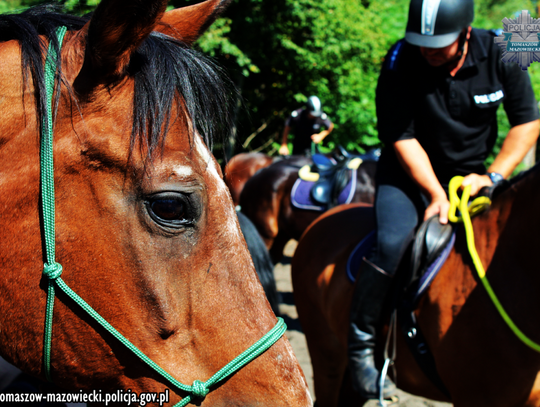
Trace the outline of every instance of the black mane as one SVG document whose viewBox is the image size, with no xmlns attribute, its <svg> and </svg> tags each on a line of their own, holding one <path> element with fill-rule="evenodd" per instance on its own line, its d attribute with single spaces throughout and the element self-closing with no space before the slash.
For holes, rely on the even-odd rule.
<svg viewBox="0 0 540 407">
<path fill-rule="evenodd" d="M 209 60 L 180 41 L 154 31 L 143 43 L 132 57 L 128 71 L 135 81 L 135 92 L 133 102 L 133 125 L 131 137 L 131 149 L 138 145 L 146 152 L 149 160 L 164 143 L 170 121 L 172 105 L 174 101 L 181 101 L 196 130 L 211 148 L 214 139 L 225 139 L 232 128 L 231 97 L 235 92 L 234 87 L 222 70 Z M 44 60 L 47 52 L 46 45 L 38 36 L 44 35 L 58 51 L 59 45 L 56 36 L 57 27 L 66 26 L 69 31 L 79 30 L 89 21 L 89 17 L 77 17 L 60 13 L 57 7 L 49 6 L 38 6 L 29 9 L 20 14 L 12 14 L 0 15 L 0 41 L 16 40 L 21 44 L 23 80 L 26 87 L 30 76 L 34 84 L 38 124 L 45 112 L 46 96 L 44 81 Z M 59 78 L 63 78 L 60 71 Z"/>
</svg>

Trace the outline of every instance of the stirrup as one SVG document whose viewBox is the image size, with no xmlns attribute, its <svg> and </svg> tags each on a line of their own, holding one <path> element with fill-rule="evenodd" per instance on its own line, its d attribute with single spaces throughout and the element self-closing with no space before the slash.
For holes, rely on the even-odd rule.
<svg viewBox="0 0 540 407">
<path fill-rule="evenodd" d="M 396 355 L 396 345 L 397 323 L 397 316 L 395 308 L 391 315 L 385 348 L 385 359 L 383 367 L 381 370 L 379 380 L 379 407 L 385 407 L 391 405 L 399 401 L 398 397 L 394 395 L 389 398 L 385 399 L 383 396 L 384 390 L 384 386 L 388 371 L 389 367 L 393 365 Z M 389 351 L 390 343 L 393 338 L 393 343 L 392 356 L 389 355 Z"/>
<path fill-rule="evenodd" d="M 378 406 L 383 407 L 397 406 L 400 400 L 398 396 L 396 395 L 394 395 L 382 400 L 379 400 L 378 402 Z"/>
<path fill-rule="evenodd" d="M 388 371 L 389 367 L 394 361 L 390 358 L 386 358 L 382 369 L 380 374 L 379 383 L 379 397 L 378 399 L 380 407 L 386 407 L 395 403 L 399 402 L 399 398 L 394 395 L 389 397 L 385 399 L 383 396 L 384 386 Z"/>
</svg>

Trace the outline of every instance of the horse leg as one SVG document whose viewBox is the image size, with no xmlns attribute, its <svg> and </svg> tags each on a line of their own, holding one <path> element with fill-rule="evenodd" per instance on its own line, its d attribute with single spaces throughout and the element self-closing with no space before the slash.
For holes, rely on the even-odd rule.
<svg viewBox="0 0 540 407">
<path fill-rule="evenodd" d="M 344 373 L 337 406 L 340 407 L 356 407 L 363 406 L 367 400 L 361 397 L 358 393 L 353 390 L 351 377 L 349 368 L 347 367 Z"/>
<path fill-rule="evenodd" d="M 319 253 L 320 256 L 300 250 L 293 259 L 293 272 L 292 276 L 294 291 L 295 301 L 301 325 L 306 337 L 308 348 L 310 352 L 314 375 L 314 381 L 317 406 L 325 407 L 346 406 L 358 406 L 363 405 L 363 399 L 352 390 L 350 375 L 347 370 L 347 323 L 353 286 L 346 278 L 343 270 L 345 259 L 334 264 L 323 261 L 326 253 Z M 300 260 L 305 267 L 297 267 Z M 348 251 L 347 247 L 342 247 L 340 251 Z M 320 264 L 328 264 L 322 268 Z"/>
<path fill-rule="evenodd" d="M 305 334 L 312 361 L 317 405 L 324 407 L 333 407 L 338 405 L 339 400 L 355 400 L 349 385 L 350 380 L 349 376 L 345 376 L 347 364 L 347 333 L 351 299 L 354 286 L 348 281 L 344 271 L 347 260 L 347 255 L 358 242 L 373 229 L 373 216 L 371 207 L 355 205 L 342 205 L 327 212 L 311 225 L 299 241 L 292 263 L 292 278 L 295 301 L 300 321 Z M 330 234 L 330 231 L 338 229 L 339 233 Z M 316 246 L 321 249 L 313 250 Z"/>
<path fill-rule="evenodd" d="M 316 402 L 318 407 L 333 407 L 338 405 L 339 394 L 347 363 L 347 355 L 346 348 L 333 331 L 317 301 L 311 301 L 309 284 L 306 280 L 293 282 L 295 299 L 302 297 L 304 301 L 295 301 L 297 308 L 302 329 L 305 334 L 313 368 Z"/>
<path fill-rule="evenodd" d="M 275 264 L 282 261 L 284 254 L 284 249 L 286 245 L 291 239 L 290 235 L 285 233 L 280 230 L 277 235 L 274 239 L 271 247 L 269 251 L 273 262 Z"/>
</svg>

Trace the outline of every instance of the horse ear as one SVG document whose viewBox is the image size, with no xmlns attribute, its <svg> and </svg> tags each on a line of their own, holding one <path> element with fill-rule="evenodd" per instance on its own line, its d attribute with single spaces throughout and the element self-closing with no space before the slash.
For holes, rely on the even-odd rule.
<svg viewBox="0 0 540 407">
<path fill-rule="evenodd" d="M 85 58 L 82 73 L 86 76 L 90 74 L 94 81 L 105 82 L 121 78 L 124 74 L 132 54 L 149 35 L 163 16 L 167 5 L 167 0 L 102 0 L 93 14 L 87 28 L 87 42 Z"/>
<path fill-rule="evenodd" d="M 232 0 L 208 0 L 201 3 L 173 10 L 166 13 L 161 20 L 161 24 L 156 27 L 156 30 L 178 39 L 190 46 L 197 40 L 225 9 Z"/>
</svg>

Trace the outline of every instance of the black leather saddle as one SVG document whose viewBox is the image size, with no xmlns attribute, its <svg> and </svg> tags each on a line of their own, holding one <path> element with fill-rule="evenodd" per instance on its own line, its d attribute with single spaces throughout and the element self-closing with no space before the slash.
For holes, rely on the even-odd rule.
<svg viewBox="0 0 540 407">
<path fill-rule="evenodd" d="M 400 325 L 408 345 L 419 366 L 443 394 L 450 398 L 450 394 L 439 375 L 431 352 L 416 320 L 416 316 L 414 311 L 418 304 L 417 283 L 429 267 L 439 256 L 448 245 L 453 233 L 453 227 L 449 224 L 443 225 L 439 223 L 437 214 L 421 224 L 417 232 L 412 248 L 409 278 L 406 283 L 406 287 L 401 301 L 397 309 Z M 509 182 L 503 181 L 489 188 L 483 188 L 478 195 L 487 196 L 492 200 L 503 191 L 508 188 Z"/>
<path fill-rule="evenodd" d="M 346 159 L 336 162 L 321 154 L 315 154 L 312 156 L 313 164 L 310 170 L 319 174 L 319 179 L 315 183 L 311 190 L 311 198 L 318 203 L 326 205 L 330 207 L 337 205 L 337 199 L 340 193 L 346 186 L 350 178 L 348 164 L 351 159 Z"/>
<path fill-rule="evenodd" d="M 398 319 L 407 344 L 417 363 L 423 371 L 443 394 L 450 398 L 450 394 L 439 375 L 431 352 L 416 320 L 415 310 L 417 303 L 418 282 L 427 269 L 438 257 L 450 242 L 453 232 L 453 227 L 449 224 L 441 225 L 437 214 L 422 223 L 417 232 L 412 248 L 409 274 L 405 284 L 403 297 L 397 309 Z"/>
<path fill-rule="evenodd" d="M 412 248 L 410 268 L 411 283 L 419 279 L 428 267 L 441 253 L 450 241 L 453 231 L 453 227 L 449 224 L 442 225 L 439 221 L 439 216 L 435 215 L 422 223 L 417 232 Z"/>
<path fill-rule="evenodd" d="M 326 205 L 329 208 L 338 204 L 338 196 L 347 185 L 350 179 L 350 170 L 356 170 L 363 161 L 377 161 L 380 154 L 380 150 L 373 150 L 366 154 L 362 155 L 353 155 L 348 153 L 342 146 L 338 146 L 336 150 L 332 153 L 332 159 L 322 154 L 312 154 L 312 162 L 311 171 L 319 174 L 319 178 L 311 190 L 311 197 L 315 202 Z"/>
</svg>

